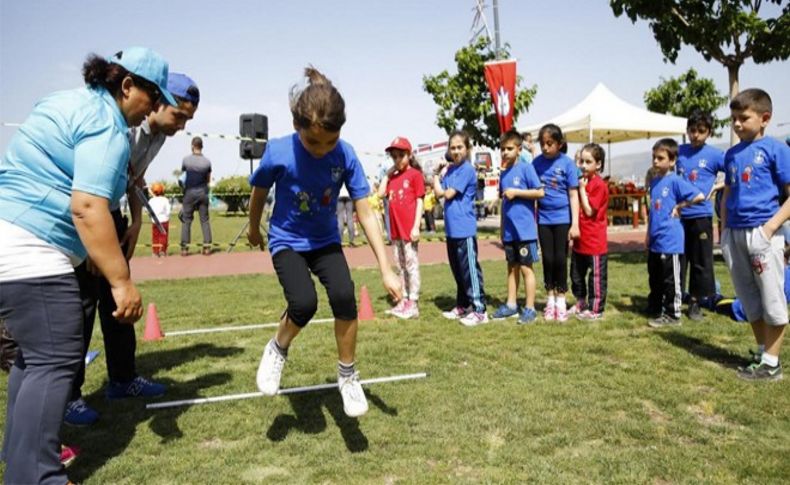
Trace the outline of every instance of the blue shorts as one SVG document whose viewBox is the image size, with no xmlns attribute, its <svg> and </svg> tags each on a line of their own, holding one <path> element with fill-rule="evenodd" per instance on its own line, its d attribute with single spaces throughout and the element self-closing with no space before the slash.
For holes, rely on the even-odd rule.
<svg viewBox="0 0 790 485">
<path fill-rule="evenodd" d="M 531 266 L 532 263 L 539 261 L 538 246 L 536 239 L 531 241 L 512 241 L 503 243 L 507 262 L 511 264 L 517 264 L 527 266 Z"/>
</svg>

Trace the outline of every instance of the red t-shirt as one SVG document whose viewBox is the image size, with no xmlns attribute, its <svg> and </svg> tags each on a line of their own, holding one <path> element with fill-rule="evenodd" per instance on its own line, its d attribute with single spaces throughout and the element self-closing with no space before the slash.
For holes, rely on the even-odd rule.
<svg viewBox="0 0 790 485">
<path fill-rule="evenodd" d="M 415 222 L 415 213 L 418 199 L 424 197 L 425 189 L 423 175 L 421 171 L 409 166 L 405 171 L 392 173 L 389 178 L 387 184 L 387 196 L 389 200 L 390 232 L 392 240 L 410 240 L 410 234 Z"/>
<path fill-rule="evenodd" d="M 608 185 L 598 175 L 594 175 L 589 181 L 585 189 L 588 197 L 589 203 L 594 213 L 591 217 L 585 215 L 580 199 L 579 216 L 579 228 L 581 237 L 573 242 L 573 250 L 579 254 L 590 255 L 600 255 L 608 253 L 607 238 L 607 213 L 609 197 Z"/>
</svg>

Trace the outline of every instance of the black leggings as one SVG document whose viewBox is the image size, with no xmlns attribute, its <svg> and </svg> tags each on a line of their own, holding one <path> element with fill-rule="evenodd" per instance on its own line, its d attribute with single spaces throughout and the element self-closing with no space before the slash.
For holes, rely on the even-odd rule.
<svg viewBox="0 0 790 485">
<path fill-rule="evenodd" d="M 562 224 L 546 225 L 542 224 L 537 227 L 542 254 L 544 275 L 544 283 L 546 291 L 555 291 L 559 293 L 563 293 L 567 292 L 567 270 L 568 236 L 570 224 Z"/>
<path fill-rule="evenodd" d="M 357 311 L 354 286 L 346 260 L 340 245 L 333 244 L 315 250 L 303 252 L 297 252 L 290 249 L 281 250 L 273 256 L 273 263 L 287 302 L 287 313 L 293 323 L 302 328 L 312 319 L 317 310 L 317 293 L 310 273 L 314 273 L 325 288 L 334 317 L 341 320 L 356 320 Z"/>
</svg>

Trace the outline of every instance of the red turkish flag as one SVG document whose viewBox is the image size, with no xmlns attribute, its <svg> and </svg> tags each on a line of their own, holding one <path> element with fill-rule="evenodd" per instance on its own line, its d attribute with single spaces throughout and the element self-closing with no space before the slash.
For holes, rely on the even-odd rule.
<svg viewBox="0 0 790 485">
<path fill-rule="evenodd" d="M 500 127 L 501 133 L 508 131 L 512 127 L 515 101 L 516 75 L 516 60 L 512 59 L 508 60 L 503 60 L 487 62 L 484 66 L 484 74 L 492 99 L 497 115 Z"/>
</svg>

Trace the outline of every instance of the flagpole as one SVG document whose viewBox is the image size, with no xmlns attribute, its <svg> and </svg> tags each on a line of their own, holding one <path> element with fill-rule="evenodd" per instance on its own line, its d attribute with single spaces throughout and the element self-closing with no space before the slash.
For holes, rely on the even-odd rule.
<svg viewBox="0 0 790 485">
<path fill-rule="evenodd" d="M 499 15 L 498 10 L 498 0 L 493 0 L 494 25 L 495 45 L 495 53 L 496 59 L 500 59 L 500 45 L 501 47 L 500 38 Z"/>
</svg>

